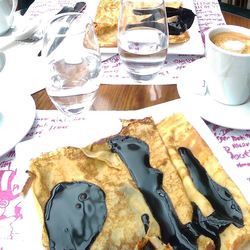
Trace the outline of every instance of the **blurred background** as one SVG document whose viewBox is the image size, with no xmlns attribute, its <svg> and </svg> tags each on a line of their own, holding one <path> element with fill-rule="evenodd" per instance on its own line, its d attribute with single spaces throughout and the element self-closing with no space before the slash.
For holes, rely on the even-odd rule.
<svg viewBox="0 0 250 250">
<path fill-rule="evenodd" d="M 231 13 L 245 17 L 250 19 L 250 0 L 219 0 L 219 1 L 222 11 L 230 12 Z M 27 9 L 34 1 L 35 0 L 19 0 L 18 3 L 18 9 L 21 10 L 23 15 Z M 43 0 L 45 1 L 47 0 Z"/>
</svg>

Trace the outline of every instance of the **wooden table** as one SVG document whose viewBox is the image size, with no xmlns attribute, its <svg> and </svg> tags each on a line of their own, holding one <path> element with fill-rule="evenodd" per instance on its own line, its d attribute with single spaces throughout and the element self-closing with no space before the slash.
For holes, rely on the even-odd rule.
<svg viewBox="0 0 250 250">
<path fill-rule="evenodd" d="M 173 81 L 173 85 L 150 85 L 146 86 L 138 85 L 101 85 L 98 91 L 96 99 L 92 108 L 94 110 L 133 110 L 147 107 L 169 101 L 179 98 L 176 85 Z M 55 109 L 54 105 L 51 102 L 44 89 L 38 92 L 32 95 L 35 101 L 37 109 Z M 225 19 L 227 24 L 234 24 L 250 28 L 250 19 L 244 18 L 227 12 L 223 12 Z"/>
</svg>

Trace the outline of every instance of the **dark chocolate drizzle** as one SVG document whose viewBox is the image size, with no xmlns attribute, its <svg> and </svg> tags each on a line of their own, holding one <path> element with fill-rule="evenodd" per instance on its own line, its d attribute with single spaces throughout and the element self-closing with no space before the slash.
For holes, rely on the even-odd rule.
<svg viewBox="0 0 250 250">
<path fill-rule="evenodd" d="M 234 199 L 232 195 L 228 189 L 220 185 L 213 180 L 208 174 L 205 169 L 195 157 L 189 149 L 183 147 L 179 147 L 178 151 L 190 174 L 192 180 L 195 185 L 199 191 L 201 193 L 207 198 L 216 212 L 217 216 L 224 220 L 228 220 L 229 223 L 233 223 L 237 227 L 244 227 L 243 220 L 243 215 L 241 209 Z"/>
<path fill-rule="evenodd" d="M 233 224 L 239 228 L 244 227 L 243 216 L 241 209 L 235 200 L 230 192 L 227 188 L 223 187 L 214 181 L 208 174 L 205 169 L 195 157 L 189 149 L 184 147 L 180 147 L 178 151 L 188 170 L 192 180 L 199 192 L 203 194 L 208 200 L 214 209 L 215 210 L 212 214 L 207 217 L 204 217 L 198 207 L 193 203 L 194 215 L 193 224 L 205 235 L 213 239 L 216 247 L 216 249 L 220 249 L 221 242 L 220 241 L 219 234 L 226 229 L 225 228 L 231 224 Z"/>
<path fill-rule="evenodd" d="M 149 228 L 150 222 L 150 218 L 148 214 L 143 214 L 141 217 L 141 219 L 143 223 L 145 231 L 146 235 L 147 233 Z"/>
<path fill-rule="evenodd" d="M 170 36 L 171 35 L 179 35 L 183 33 L 189 29 L 192 25 L 194 21 L 195 17 L 195 15 L 192 11 L 192 10 L 185 8 L 178 8 L 166 7 L 167 17 L 171 17 L 176 16 L 176 21 L 168 23 L 168 28 Z M 136 27 L 152 27 L 161 30 L 162 32 L 166 32 L 165 25 L 158 21 L 160 18 L 161 20 L 164 15 L 163 10 L 159 8 L 155 8 L 157 9 L 134 9 L 133 12 L 136 15 L 149 15 L 149 16 L 141 20 L 141 23 L 133 24 L 127 26 L 127 30 L 128 29 Z"/>
<path fill-rule="evenodd" d="M 228 190 L 214 182 L 204 170 L 204 169 L 194 157 L 191 153 L 191 151 L 181 147 L 179 151 L 185 164 L 192 165 L 188 167 L 194 183 L 199 191 L 207 197 L 215 210 L 214 213 L 205 218 L 196 203 L 192 203 L 193 211 L 193 215 L 192 222 L 184 225 L 180 222 L 170 199 L 167 194 L 162 188 L 163 173 L 158 170 L 151 167 L 149 160 L 149 149 L 146 143 L 139 139 L 127 136 L 121 136 L 117 135 L 109 140 L 112 152 L 116 152 L 129 169 L 131 175 L 140 191 L 143 195 L 153 215 L 159 224 L 161 231 L 161 236 L 164 243 L 170 243 L 175 250 L 197 249 L 196 240 L 201 234 L 211 238 L 215 242 L 216 249 L 220 249 L 220 239 L 219 234 L 228 226 L 232 223 L 238 227 L 243 227 L 243 216 L 240 208 L 231 195 Z"/>
<path fill-rule="evenodd" d="M 142 248 L 142 250 L 157 250 L 155 248 L 149 240 Z"/>
<path fill-rule="evenodd" d="M 161 235 L 163 242 L 168 243 L 168 242 L 176 249 L 197 249 L 195 242 L 188 238 L 183 233 L 182 229 L 183 227 L 177 216 L 174 208 L 169 197 L 162 187 L 163 174 L 158 170 L 151 167 L 149 160 L 149 149 L 147 144 L 137 138 L 117 136 L 110 139 L 109 142 L 113 152 L 116 152 L 124 162 L 128 168 L 132 177 L 134 180 L 137 186 L 143 195 L 153 215 L 159 224 L 161 231 Z"/>
<path fill-rule="evenodd" d="M 56 185 L 52 191 L 51 196 L 46 205 L 45 210 L 45 224 L 49 239 L 50 247 L 51 250 L 78 250 L 89 249 L 92 244 L 99 233 L 101 231 L 107 215 L 107 210 L 105 202 L 105 194 L 99 187 L 91 183 L 85 182 L 76 182 L 68 183 L 64 182 Z"/>
</svg>

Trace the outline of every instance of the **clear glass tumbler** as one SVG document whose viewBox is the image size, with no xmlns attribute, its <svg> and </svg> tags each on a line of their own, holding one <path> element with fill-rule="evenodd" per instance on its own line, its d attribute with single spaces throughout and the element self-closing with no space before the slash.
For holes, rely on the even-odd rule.
<svg viewBox="0 0 250 250">
<path fill-rule="evenodd" d="M 166 59 L 168 47 L 168 29 L 165 5 L 164 4 L 164 0 L 121 0 L 120 12 L 118 26 L 118 49 L 121 60 L 127 71 L 135 80 L 150 80 L 160 71 Z"/>
<path fill-rule="evenodd" d="M 42 55 L 46 62 L 49 78 L 46 90 L 50 98 L 57 109 L 68 115 L 75 115 L 83 112 L 89 110 L 95 99 L 100 83 L 99 78 L 99 74 L 101 67 L 101 56 L 92 20 L 83 13 L 64 13 L 56 16 L 49 24 L 44 37 Z"/>
</svg>

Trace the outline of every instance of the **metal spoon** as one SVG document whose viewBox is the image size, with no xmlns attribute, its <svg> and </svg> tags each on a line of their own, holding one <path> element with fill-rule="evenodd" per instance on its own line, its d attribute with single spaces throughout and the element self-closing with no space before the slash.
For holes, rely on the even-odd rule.
<svg viewBox="0 0 250 250">
<path fill-rule="evenodd" d="M 30 38 L 36 33 L 39 28 L 41 21 L 42 20 L 33 20 L 32 22 L 30 21 L 25 23 L 21 23 L 17 31 L 13 31 L 11 35 L 12 36 L 3 37 L 3 39 L 0 44 L 0 49 L 6 48 L 14 42 L 17 41 L 24 41 Z"/>
</svg>

